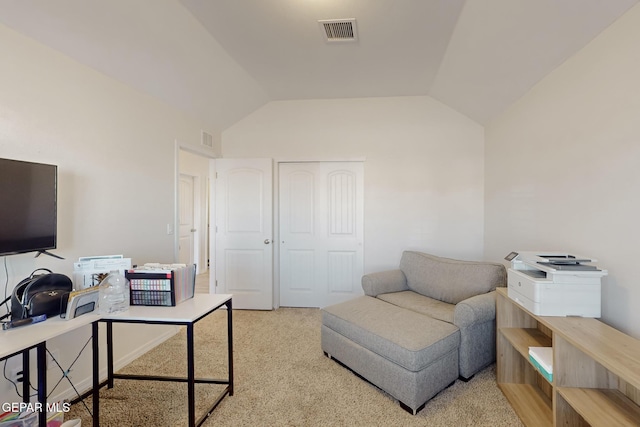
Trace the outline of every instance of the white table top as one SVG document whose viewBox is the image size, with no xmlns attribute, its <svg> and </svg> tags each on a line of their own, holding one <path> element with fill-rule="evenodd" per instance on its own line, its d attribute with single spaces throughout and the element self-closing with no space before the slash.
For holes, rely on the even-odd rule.
<svg viewBox="0 0 640 427">
<path fill-rule="evenodd" d="M 117 321 L 146 321 L 179 322 L 192 322 L 201 317 L 215 307 L 225 303 L 233 296 L 229 294 L 195 294 L 193 298 L 184 301 L 175 306 L 130 306 L 129 309 L 123 312 L 109 315 L 101 315 L 101 319 L 107 319 Z"/>
<path fill-rule="evenodd" d="M 81 327 L 92 323 L 100 318 L 98 314 L 93 313 L 89 313 L 67 321 L 57 316 L 49 318 L 45 321 L 34 324 L 19 327 L 7 330 L 0 330 L 0 358 L 8 356 L 21 350 L 64 334 L 75 330 Z"/>
<path fill-rule="evenodd" d="M 191 322 L 199 318 L 214 308 L 230 300 L 233 295 L 227 294 L 196 294 L 193 298 L 186 300 L 174 307 L 146 306 L 131 306 L 127 311 L 112 315 L 101 315 L 96 312 L 89 313 L 70 320 L 65 320 L 57 316 L 48 319 L 42 322 L 7 330 L 0 330 L 0 358 L 13 354 L 21 350 L 72 331 L 101 319 L 110 319 L 124 321 L 140 321 Z"/>
</svg>

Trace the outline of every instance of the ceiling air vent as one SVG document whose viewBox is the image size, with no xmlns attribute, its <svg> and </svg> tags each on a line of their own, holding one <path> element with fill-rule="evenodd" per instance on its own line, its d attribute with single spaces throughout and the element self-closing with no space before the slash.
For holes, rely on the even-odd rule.
<svg viewBox="0 0 640 427">
<path fill-rule="evenodd" d="M 357 41 L 357 34 L 356 21 L 353 17 L 348 19 L 318 20 L 319 25 L 320 24 L 324 38 L 328 42 L 332 42 Z"/>
<path fill-rule="evenodd" d="M 202 135 L 201 142 L 202 145 L 211 148 L 213 148 L 213 136 L 210 134 L 204 131 L 202 131 Z"/>
</svg>

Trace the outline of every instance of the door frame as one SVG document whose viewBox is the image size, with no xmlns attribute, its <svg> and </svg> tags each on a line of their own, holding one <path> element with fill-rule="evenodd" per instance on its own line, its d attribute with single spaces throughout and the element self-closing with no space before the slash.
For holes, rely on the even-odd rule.
<svg viewBox="0 0 640 427">
<path fill-rule="evenodd" d="M 185 144 L 176 139 L 174 142 L 174 183 L 173 220 L 171 224 L 167 224 L 167 234 L 173 234 L 173 262 L 178 262 L 179 252 L 179 184 L 181 171 L 180 170 L 180 151 L 184 151 L 208 159 L 209 167 L 209 185 L 207 186 L 209 203 L 208 210 L 208 220 L 209 226 L 204 233 L 200 233 L 200 238 L 208 241 L 208 257 L 211 261 L 211 254 L 215 254 L 215 238 L 212 238 L 211 224 L 215 224 L 215 199 L 213 198 L 215 189 L 215 185 L 211 185 L 212 181 L 215 177 L 215 159 L 220 157 L 216 154 L 204 149 Z M 215 274 L 209 274 L 209 293 L 215 293 Z M 199 266 L 199 273 L 210 271 L 210 265 Z M 207 183 L 199 183 L 203 186 Z M 206 203 L 204 200 L 200 202 Z"/>
</svg>

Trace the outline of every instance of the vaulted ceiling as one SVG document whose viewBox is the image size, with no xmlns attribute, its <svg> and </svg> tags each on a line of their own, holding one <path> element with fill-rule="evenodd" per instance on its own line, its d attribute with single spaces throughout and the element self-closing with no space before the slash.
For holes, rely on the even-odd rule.
<svg viewBox="0 0 640 427">
<path fill-rule="evenodd" d="M 430 95 L 480 123 L 485 123 L 526 93 L 533 85 L 588 43 L 639 0 L 94 0 L 1 0 L 0 23 L 53 48 L 86 65 L 153 96 L 205 122 L 217 133 L 271 100 Z M 326 42 L 318 20 L 356 18 L 357 42 Z"/>
</svg>

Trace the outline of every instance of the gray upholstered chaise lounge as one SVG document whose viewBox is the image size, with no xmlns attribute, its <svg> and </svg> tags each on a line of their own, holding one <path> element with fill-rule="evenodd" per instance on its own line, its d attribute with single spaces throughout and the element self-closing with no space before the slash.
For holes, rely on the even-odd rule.
<svg viewBox="0 0 640 427">
<path fill-rule="evenodd" d="M 495 361 L 495 287 L 506 286 L 506 271 L 503 264 L 454 260 L 416 252 L 407 251 L 403 253 L 399 269 L 366 275 L 361 279 L 365 296 L 323 309 L 321 339 L 324 352 L 398 400 L 403 408 L 414 414 L 422 408 L 426 402 L 457 379 L 468 380 L 478 371 Z"/>
</svg>

